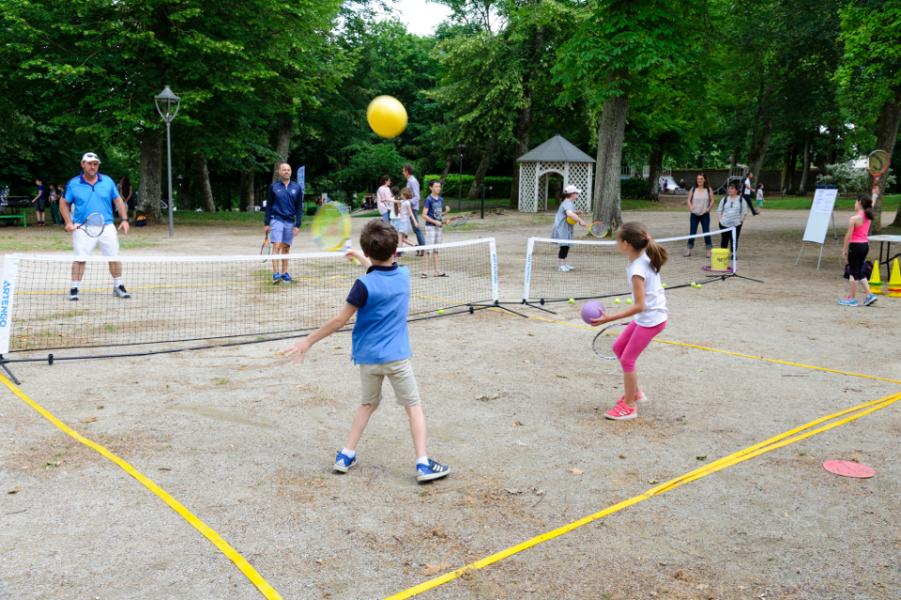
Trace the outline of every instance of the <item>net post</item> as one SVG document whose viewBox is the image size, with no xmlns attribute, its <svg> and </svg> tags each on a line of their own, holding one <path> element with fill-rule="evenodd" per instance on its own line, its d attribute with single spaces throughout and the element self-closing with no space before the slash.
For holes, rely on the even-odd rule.
<svg viewBox="0 0 901 600">
<path fill-rule="evenodd" d="M 492 294 L 492 300 L 495 304 L 499 302 L 499 287 L 498 266 L 498 262 L 495 237 L 489 238 L 489 242 L 491 278 Z"/>
<path fill-rule="evenodd" d="M 0 356 L 9 352 L 10 348 L 10 341 L 13 322 L 13 303 L 15 295 L 15 286 L 18 273 L 19 257 L 16 253 L 5 257 L 4 260 L 2 286 L 0 289 Z"/>
<path fill-rule="evenodd" d="M 535 237 L 529 237 L 527 245 L 527 251 L 525 263 L 524 274 L 523 303 L 528 303 L 529 299 L 532 268 L 532 263 L 535 241 Z"/>
<path fill-rule="evenodd" d="M 732 272 L 737 274 L 737 229 L 734 227 L 732 227 L 732 262 Z"/>
</svg>

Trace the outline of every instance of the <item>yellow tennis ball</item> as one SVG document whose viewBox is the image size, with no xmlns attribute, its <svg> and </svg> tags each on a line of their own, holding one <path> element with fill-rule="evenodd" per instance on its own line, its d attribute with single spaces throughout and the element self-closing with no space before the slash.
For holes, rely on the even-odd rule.
<svg viewBox="0 0 901 600">
<path fill-rule="evenodd" d="M 568 301 L 569 304 L 575 304 L 575 299 L 573 298 L 569 298 Z"/>
<path fill-rule="evenodd" d="M 621 302 L 620 298 L 616 298 L 614 301 L 614 304 L 618 305 L 622 303 Z"/>
<path fill-rule="evenodd" d="M 437 314 L 442 315 L 446 312 L 445 311 L 444 309 L 438 309 L 437 312 Z"/>
<path fill-rule="evenodd" d="M 665 290 L 668 286 L 668 284 L 666 283 L 662 283 L 662 286 Z"/>
<path fill-rule="evenodd" d="M 389 139 L 400 135 L 406 128 L 408 121 L 408 115 L 403 105 L 393 96 L 381 95 L 371 101 L 367 109 L 367 120 L 372 130 L 381 137 Z"/>
<path fill-rule="evenodd" d="M 691 281 L 690 284 L 691 287 L 693 288 L 697 287 L 697 285 L 695 281 Z"/>
<path fill-rule="evenodd" d="M 627 304 L 631 305 L 633 302 L 631 298 L 627 298 L 626 301 Z"/>
</svg>

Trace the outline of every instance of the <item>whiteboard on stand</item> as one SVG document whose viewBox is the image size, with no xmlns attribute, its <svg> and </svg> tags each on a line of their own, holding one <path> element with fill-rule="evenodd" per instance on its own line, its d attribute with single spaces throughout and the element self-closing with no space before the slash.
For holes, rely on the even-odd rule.
<svg viewBox="0 0 901 600">
<path fill-rule="evenodd" d="M 834 207 L 838 192 L 837 187 L 824 185 L 822 186 L 817 186 L 802 241 L 824 244 L 828 228 L 830 223 L 834 223 L 833 216 Z"/>
</svg>

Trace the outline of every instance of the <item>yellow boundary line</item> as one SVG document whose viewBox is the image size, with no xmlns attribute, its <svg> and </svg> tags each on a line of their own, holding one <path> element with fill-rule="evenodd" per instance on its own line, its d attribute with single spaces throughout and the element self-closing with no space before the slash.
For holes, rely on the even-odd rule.
<svg viewBox="0 0 901 600">
<path fill-rule="evenodd" d="M 154 482 L 123 459 L 101 445 L 83 436 L 71 428 L 28 396 L 6 377 L 0 373 L 0 382 L 4 385 L 25 403 L 60 430 L 78 442 L 98 453 L 115 464 L 157 496 L 206 538 L 233 563 L 268 600 L 281 600 L 280 594 L 250 565 L 248 561 L 231 546 L 222 537 Z"/>
<path fill-rule="evenodd" d="M 388 597 L 384 600 L 399 600 L 406 599 L 438 587 L 456 579 L 471 571 L 480 570 L 511 556 L 568 533 L 576 529 L 648 499 L 760 455 L 794 443 L 850 422 L 889 406 L 901 398 L 901 392 L 864 403 L 817 419 L 724 457 L 654 487 L 645 492 L 563 526 L 534 537 L 479 560 Z M 834 421 L 815 429 L 812 428 L 826 421 Z"/>
<path fill-rule="evenodd" d="M 754 355 L 695 344 L 656 338 L 651 341 L 656 343 L 699 350 L 770 363 L 816 371 L 884 382 L 901 385 L 901 380 L 842 370 L 771 358 L 760 355 Z M 541 322 L 565 326 L 577 329 L 598 331 L 594 328 L 586 325 L 537 316 L 528 318 Z"/>
</svg>

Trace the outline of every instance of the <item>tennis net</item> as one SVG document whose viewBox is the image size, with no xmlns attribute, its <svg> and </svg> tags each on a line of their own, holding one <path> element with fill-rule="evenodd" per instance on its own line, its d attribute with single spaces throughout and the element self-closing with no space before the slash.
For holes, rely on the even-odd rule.
<svg viewBox="0 0 901 600">
<path fill-rule="evenodd" d="M 528 240 L 524 277 L 523 301 L 531 303 L 555 302 L 576 299 L 602 298 L 629 294 L 631 290 L 626 279 L 627 258 L 616 250 L 616 241 L 562 240 L 535 237 Z M 734 248 L 726 268 L 717 271 L 711 268 L 711 259 L 705 257 L 704 233 L 693 236 L 681 236 L 654 240 L 667 249 L 669 258 L 661 270 L 661 278 L 668 288 L 688 287 L 693 283 L 701 284 L 736 273 L 737 265 Z M 558 252 L 562 244 L 570 247 L 564 263 L 568 267 L 562 270 Z M 693 241 L 694 249 L 690 258 L 684 256 L 689 239 Z M 734 241 L 734 228 L 709 232 L 709 237 L 732 231 Z"/>
<path fill-rule="evenodd" d="M 295 282 L 273 284 L 271 256 L 152 256 L 88 257 L 76 302 L 69 299 L 72 256 L 12 254 L 5 258 L 0 303 L 0 353 L 181 343 L 208 340 L 207 345 L 229 342 L 263 341 L 317 328 L 342 308 L 353 281 L 365 271 L 339 253 L 287 254 L 288 270 Z M 432 315 L 439 310 L 451 312 L 498 300 L 497 258 L 494 238 L 401 249 L 396 262 L 410 269 L 411 283 L 410 320 Z M 416 250 L 437 250 L 445 277 L 421 277 L 422 265 Z M 121 262 L 123 282 L 132 297 L 125 299 L 114 296 L 109 262 Z"/>
</svg>

